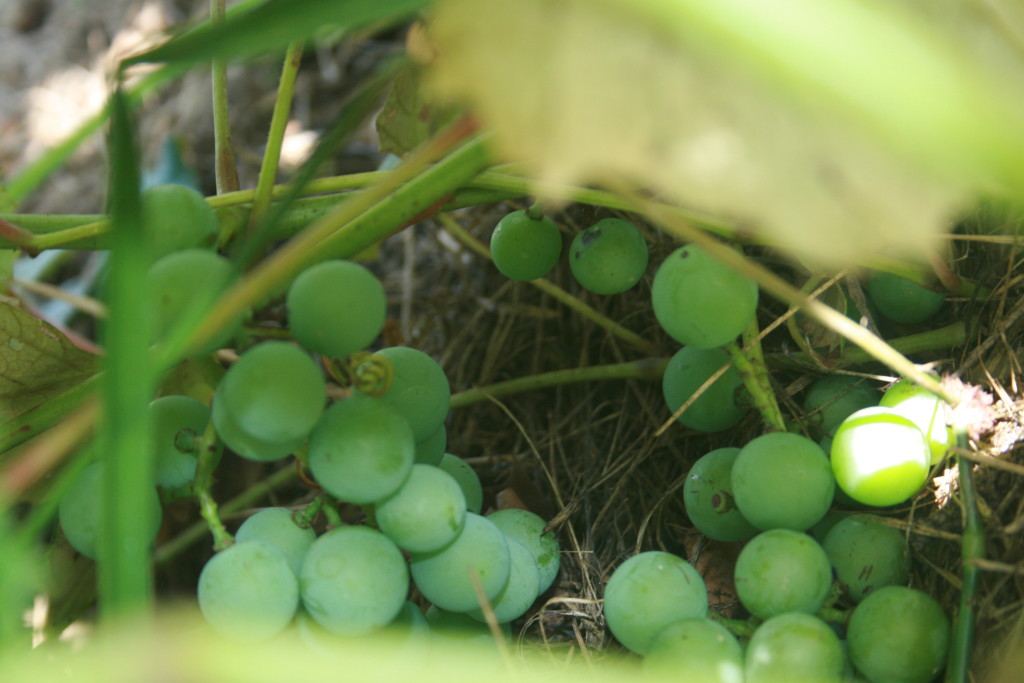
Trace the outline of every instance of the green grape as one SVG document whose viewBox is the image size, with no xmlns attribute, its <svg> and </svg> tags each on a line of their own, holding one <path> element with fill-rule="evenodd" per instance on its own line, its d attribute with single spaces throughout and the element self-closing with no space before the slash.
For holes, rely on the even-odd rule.
<svg viewBox="0 0 1024 683">
<path fill-rule="evenodd" d="M 191 329 L 210 309 L 217 298 L 235 278 L 234 268 L 228 260 L 211 251 L 200 249 L 186 249 L 168 254 L 156 261 L 148 272 L 148 280 L 155 318 L 152 338 L 154 342 L 164 339 L 175 326 L 185 326 Z M 198 353 L 208 353 L 226 345 L 240 327 L 244 315 L 237 315 L 232 322 L 203 346 Z"/>
<path fill-rule="evenodd" d="M 508 581 L 491 603 L 494 617 L 498 623 L 507 623 L 525 614 L 539 595 L 539 568 L 530 549 L 515 539 L 506 535 L 510 556 L 510 569 Z M 468 611 L 469 615 L 481 621 L 486 621 L 482 608 Z"/>
<path fill-rule="evenodd" d="M 871 506 L 887 506 L 902 503 L 918 491 L 927 479 L 931 453 L 927 438 L 914 423 L 889 408 L 873 407 L 857 411 L 846 419 L 837 430 L 831 449 L 832 468 L 838 485 L 854 500 Z"/>
<path fill-rule="evenodd" d="M 202 436 L 210 419 L 210 408 L 189 396 L 171 395 L 156 399 L 149 404 L 149 413 L 152 423 L 152 435 L 155 460 L 155 484 L 167 488 L 180 487 L 193 481 L 197 463 L 197 439 Z"/>
<path fill-rule="evenodd" d="M 228 447 L 244 457 L 259 460 L 274 460 L 288 454 L 310 434 L 322 414 L 325 400 L 325 382 L 316 364 L 305 351 L 289 343 L 268 340 L 250 348 L 229 368 L 219 383 L 213 403 L 213 417 L 215 428 Z"/>
<path fill-rule="evenodd" d="M 758 529 L 747 520 L 735 505 L 731 481 L 732 467 L 741 449 L 730 447 L 711 450 L 695 462 L 688 473 L 683 492 L 684 505 L 691 521 L 697 529 L 706 536 L 715 540 L 729 542 L 749 539 L 758 533 Z"/>
<path fill-rule="evenodd" d="M 416 463 L 439 466 L 444 455 L 447 444 L 447 431 L 443 424 L 431 435 L 415 443 L 415 455 L 414 459 Z"/>
<path fill-rule="evenodd" d="M 669 335 L 683 345 L 701 348 L 717 347 L 734 340 L 754 318 L 758 301 L 758 288 L 754 282 L 721 264 L 699 247 L 691 244 L 680 248 L 671 253 L 660 266 L 655 274 L 652 286 L 652 301 L 656 319 Z"/>
<path fill-rule="evenodd" d="M 538 593 L 542 593 L 550 587 L 558 573 L 560 565 L 560 549 L 558 541 L 553 532 L 545 532 L 546 522 L 539 516 L 527 510 L 511 508 L 494 511 L 486 517 L 494 523 L 508 536 L 520 542 L 530 550 L 538 566 L 539 576 Z"/>
<path fill-rule="evenodd" d="M 284 555 L 271 544 L 258 540 L 250 540 L 235 544 L 217 553 L 207 561 L 200 574 L 197 591 L 199 607 L 205 619 L 215 630 L 232 639 L 245 642 L 265 641 L 283 631 L 293 619 L 299 604 L 299 589 L 297 579 Z"/>
<path fill-rule="evenodd" d="M 735 426 L 746 414 L 746 410 L 737 400 L 737 394 L 742 386 L 742 378 L 731 364 L 727 353 L 720 349 L 703 349 L 692 347 L 683 347 L 670 359 L 662 379 L 663 395 L 667 406 L 673 414 L 714 374 L 722 367 L 729 364 L 727 371 L 713 383 L 677 418 L 680 423 L 694 430 L 705 432 L 719 432 Z"/>
<path fill-rule="evenodd" d="M 201 194 L 194 189 L 178 184 L 163 184 L 148 188 L 141 193 L 143 221 L 152 253 L 155 258 L 183 249 L 199 247 L 212 247 L 216 240 L 219 228 L 217 216 Z"/>
<path fill-rule="evenodd" d="M 509 545 L 504 534 L 492 522 L 474 513 L 467 512 L 463 529 L 453 541 L 441 549 L 430 553 L 413 555 L 410 561 L 410 570 L 416 586 L 429 601 L 442 609 L 457 612 L 467 612 L 480 606 L 471 576 L 475 573 L 486 597 L 492 603 L 506 585 L 510 576 L 511 564 Z"/>
<path fill-rule="evenodd" d="M 703 578 L 688 562 L 672 554 L 660 551 L 647 551 L 631 557 L 616 568 L 605 587 L 604 600 L 604 612 L 607 626 L 620 643 L 637 654 L 646 654 L 659 634 L 670 625 L 683 619 L 707 616 L 708 597 Z"/>
<path fill-rule="evenodd" d="M 822 544 L 835 570 L 838 580 L 845 585 L 852 600 L 858 603 L 871 591 L 887 585 L 905 585 L 909 578 L 909 555 L 906 541 L 903 534 L 896 529 L 877 522 L 878 517 L 870 516 L 845 517 L 835 524 L 827 533 Z"/>
<path fill-rule="evenodd" d="M 665 680 L 693 681 L 704 683 L 743 683 L 743 652 L 735 636 L 720 623 L 704 618 L 687 618 L 669 625 L 656 636 L 643 659 L 644 670 L 660 676 Z"/>
<path fill-rule="evenodd" d="M 747 647 L 745 658 L 745 683 L 839 683 L 843 680 L 844 656 L 839 639 L 829 625 L 815 616 L 798 612 L 777 615 L 768 619 L 756 629 Z"/>
<path fill-rule="evenodd" d="M 942 608 L 935 600 L 923 592 L 903 586 L 886 586 L 869 593 L 852 612 L 847 629 L 847 638 L 850 658 L 857 669 L 868 679 L 874 681 L 898 681 L 908 683 L 924 683 L 935 679 L 944 666 L 950 637 L 950 624 Z"/>
<path fill-rule="evenodd" d="M 827 459 L 817 444 L 809 439 L 797 434 L 777 432 L 756 437 L 744 446 L 734 461 L 731 480 L 735 503 L 745 518 L 756 527 L 763 530 L 782 528 L 804 531 L 822 519 L 831 506 L 834 494 L 835 482 Z"/>
<path fill-rule="evenodd" d="M 756 536 L 745 545 L 738 556 L 734 571 L 737 596 L 751 614 L 763 619 L 788 612 L 814 613 L 822 607 L 832 585 L 832 570 L 827 553 L 812 537 L 804 533 L 785 529 L 772 529 Z"/>
<path fill-rule="evenodd" d="M 467 510 L 480 515 L 482 510 L 483 492 L 481 483 L 476 473 L 466 461 L 449 453 L 445 453 L 438 467 L 452 476 L 459 484 L 463 491 L 466 500 Z"/>
<path fill-rule="evenodd" d="M 392 407 L 408 421 L 416 441 L 428 439 L 442 426 L 450 407 L 450 387 L 444 371 L 430 356 L 419 350 L 407 347 L 390 347 L 378 351 L 375 355 L 383 358 L 390 363 L 393 371 L 390 388 L 377 399 Z"/>
<path fill-rule="evenodd" d="M 925 288 L 910 280 L 894 274 L 878 271 L 873 271 L 868 274 L 866 284 L 867 294 L 871 301 L 884 316 L 895 322 L 906 324 L 920 323 L 935 315 L 945 302 L 945 295 Z"/>
<path fill-rule="evenodd" d="M 280 550 L 297 576 L 300 572 L 304 557 L 317 536 L 312 528 L 301 528 L 294 522 L 292 511 L 285 508 L 268 508 L 259 511 L 247 518 L 238 529 L 235 535 L 236 542 L 243 542 L 249 540 L 260 540 L 268 543 Z"/>
<path fill-rule="evenodd" d="M 462 529 L 467 511 L 465 497 L 459 484 L 446 472 L 432 465 L 413 464 L 410 473 L 405 481 L 395 493 L 377 503 L 375 510 L 375 519 L 381 531 L 386 535 L 401 549 L 411 553 L 425 553 L 437 550 L 451 542 Z"/>
<path fill-rule="evenodd" d="M 414 442 L 407 422 L 390 406 L 374 398 L 357 394 L 329 406 L 309 438 L 308 462 L 310 470 L 320 485 L 330 494 L 346 502 L 364 504 L 380 501 L 396 492 L 406 480 L 413 466 Z"/>
<path fill-rule="evenodd" d="M 381 332 L 386 316 L 386 295 L 380 282 L 367 268 L 355 262 L 343 260 L 330 260 L 309 267 L 296 278 L 288 290 L 286 299 L 289 325 L 297 341 L 311 351 L 333 357 L 343 358 L 368 346 Z"/>
<path fill-rule="evenodd" d="M 941 462 L 949 448 L 955 444 L 955 432 L 949 423 L 950 408 L 940 397 L 921 387 L 908 378 L 903 378 L 894 383 L 881 397 L 879 405 L 893 409 L 897 413 L 907 418 L 917 426 L 928 438 L 931 454 L 930 464 L 935 465 Z"/>
<path fill-rule="evenodd" d="M 879 399 L 879 393 L 869 386 L 866 379 L 845 375 L 829 375 L 811 384 L 804 398 L 803 408 L 807 416 L 807 428 L 815 439 L 834 436 L 836 430 L 843 420 L 855 411 L 876 405 Z"/>
<path fill-rule="evenodd" d="M 401 551 L 383 534 L 367 527 L 349 526 L 334 528 L 317 538 L 308 550 L 300 572 L 300 591 L 304 608 L 316 622 L 332 633 L 347 636 L 359 636 L 379 630 L 396 618 L 405 602 L 409 587 L 408 569 Z"/>
<path fill-rule="evenodd" d="M 811 535 L 818 543 L 823 543 L 828 532 L 840 521 L 848 517 L 844 514 L 831 509 L 820 521 L 807 530 L 807 533 Z"/>
<path fill-rule="evenodd" d="M 74 482 L 63 495 L 58 505 L 58 518 L 61 529 L 73 548 L 81 554 L 92 559 L 96 559 L 98 530 L 100 525 L 101 503 L 104 498 L 103 487 L 103 465 L 98 462 L 93 462 L 83 468 Z M 147 522 L 147 532 L 145 539 L 124 539 L 122 541 L 137 540 L 146 545 L 155 539 L 161 523 L 162 511 L 160 500 L 155 487 L 148 487 L 144 490 L 133 492 L 133 497 L 141 504 L 136 514 L 145 515 Z"/>
<path fill-rule="evenodd" d="M 537 219 L 531 218 L 525 210 L 510 212 L 500 220 L 492 233 L 490 240 L 490 251 L 494 264 L 502 274 L 511 279 L 521 281 L 529 281 L 542 277 L 552 270 L 558 260 L 562 245 L 562 239 L 557 226 L 551 219 L 544 217 Z"/>
<path fill-rule="evenodd" d="M 605 295 L 621 293 L 633 287 L 645 273 L 649 258 L 646 240 L 632 223 L 618 218 L 604 218 L 580 233 L 574 238 L 569 251 L 569 264 L 573 275 L 580 285 L 593 293 Z"/>
</svg>

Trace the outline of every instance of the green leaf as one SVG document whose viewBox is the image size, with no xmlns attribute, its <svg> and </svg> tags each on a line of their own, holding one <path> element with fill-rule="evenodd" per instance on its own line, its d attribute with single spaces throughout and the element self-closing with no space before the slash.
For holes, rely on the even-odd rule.
<svg viewBox="0 0 1024 683">
<path fill-rule="evenodd" d="M 441 105 L 423 95 L 421 82 L 423 74 L 423 67 L 408 61 L 394 81 L 389 96 L 376 120 L 376 126 L 380 141 L 380 152 L 402 156 L 433 136 L 454 120 L 461 113 L 457 107 Z"/>
<path fill-rule="evenodd" d="M 377 24 L 390 24 L 407 17 L 426 6 L 428 0 L 391 0 L 387 3 L 376 0 L 269 0 L 246 11 L 235 12 L 216 25 L 207 22 L 152 50 L 125 61 L 126 65 L 144 62 L 158 62 L 165 61 L 195 63 L 217 58 L 226 59 L 251 56 L 280 49 L 293 42 L 304 40 L 330 27 L 358 30 Z"/>
<path fill-rule="evenodd" d="M 17 417 L 52 401 L 69 389 L 81 383 L 97 371 L 97 357 L 77 347 L 56 328 L 14 305 L 0 301 L 0 428 Z"/>
<path fill-rule="evenodd" d="M 955 36 L 893 4 L 852 0 L 779 0 L 769 3 L 752 0 L 520 0 L 439 0 L 430 30 L 437 53 L 431 84 L 436 95 L 467 103 L 485 127 L 494 131 L 494 146 L 503 160 L 526 162 L 542 193 L 544 183 L 601 183 L 613 188 L 640 187 L 689 207 L 718 215 L 760 238 L 820 265 L 847 264 L 879 253 L 916 257 L 938 244 L 937 235 L 980 189 L 1024 192 L 1024 92 L 996 68 L 976 57 Z"/>
</svg>

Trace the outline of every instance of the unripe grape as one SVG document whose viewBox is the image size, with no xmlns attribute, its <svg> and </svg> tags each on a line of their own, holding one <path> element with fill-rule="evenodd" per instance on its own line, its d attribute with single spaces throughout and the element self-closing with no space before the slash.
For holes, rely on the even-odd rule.
<svg viewBox="0 0 1024 683">
<path fill-rule="evenodd" d="M 216 215 L 200 193 L 189 187 L 178 184 L 162 184 L 148 188 L 141 193 L 143 223 L 154 259 L 179 250 L 200 247 L 212 247 L 215 243 L 219 227 Z"/>
<path fill-rule="evenodd" d="M 215 630 L 232 639 L 247 642 L 264 641 L 281 632 L 292 621 L 299 604 L 298 581 L 286 558 L 277 548 L 263 541 L 251 540 L 232 545 L 211 557 L 200 574 L 197 592 L 199 606 L 205 618 Z"/>
<path fill-rule="evenodd" d="M 867 277 L 866 288 L 870 300 L 884 316 L 898 323 L 909 324 L 920 323 L 935 315 L 944 303 L 946 298 L 943 294 L 925 288 L 910 280 L 894 274 L 873 270 Z"/>
<path fill-rule="evenodd" d="M 840 425 L 831 446 L 831 460 L 836 482 L 851 498 L 867 505 L 886 506 L 902 503 L 918 491 L 927 479 L 931 453 L 927 438 L 914 423 L 889 408 L 873 407 L 855 412 Z"/>
<path fill-rule="evenodd" d="M 238 543 L 250 540 L 260 540 L 268 543 L 280 550 L 298 577 L 304 558 L 316 535 L 312 528 L 301 528 L 294 522 L 292 511 L 286 508 L 266 508 L 255 513 L 246 519 L 237 530 L 234 538 Z"/>
<path fill-rule="evenodd" d="M 404 483 L 391 495 L 379 501 L 375 508 L 375 518 L 380 529 L 400 548 L 412 553 L 424 553 L 438 550 L 452 541 L 462 529 L 466 513 L 466 502 L 461 487 L 449 474 L 434 466 L 419 464 L 414 464 Z"/>
<path fill-rule="evenodd" d="M 807 416 L 808 430 L 814 438 L 833 437 L 837 428 L 845 418 L 858 410 L 876 405 L 881 395 L 870 386 L 865 378 L 834 374 L 826 376 L 812 383 L 808 389 L 803 402 L 803 408 Z"/>
<path fill-rule="evenodd" d="M 671 253 L 658 268 L 652 284 L 652 300 L 655 316 L 659 323 L 672 338 L 684 345 L 699 348 L 717 347 L 734 340 L 754 318 L 758 300 L 758 287 L 753 281 L 721 264 L 698 246 L 690 244 L 680 248 Z"/>
<path fill-rule="evenodd" d="M 332 260 L 319 263 L 308 268 L 297 277 L 288 290 L 286 301 L 289 325 L 297 341 L 311 351 L 333 357 L 345 357 L 368 346 L 380 333 L 386 317 L 386 295 L 378 279 L 365 267 L 352 261 Z"/>
<path fill-rule="evenodd" d="M 683 347 L 670 359 L 662 379 L 663 394 L 667 406 L 673 414 L 714 374 L 722 367 L 728 365 L 726 372 L 703 391 L 677 419 L 682 424 L 694 430 L 706 432 L 719 432 L 736 425 L 747 412 L 737 399 L 742 383 L 742 378 L 732 365 L 727 353 L 721 349 L 703 349 L 692 347 Z"/>
<path fill-rule="evenodd" d="M 690 469 L 683 492 L 684 504 L 691 521 L 700 532 L 712 539 L 727 542 L 745 540 L 753 537 L 759 531 L 741 513 L 735 503 L 731 481 L 732 467 L 741 449 L 728 447 L 713 450 L 700 458 Z"/>
<path fill-rule="evenodd" d="M 526 211 L 521 210 L 509 213 L 499 221 L 492 234 L 490 241 L 490 250 L 494 264 L 502 274 L 513 280 L 528 281 L 543 277 L 554 267 L 558 260 L 561 250 L 562 240 L 558 228 L 551 219 L 544 217 L 537 219 L 531 218 Z"/>
<path fill-rule="evenodd" d="M 210 409 L 202 403 L 188 396 L 172 395 L 156 399 L 149 404 L 149 412 L 152 422 L 152 433 L 155 462 L 155 484 L 167 488 L 175 488 L 189 483 L 194 479 L 197 463 L 197 439 L 201 437 L 210 419 Z"/>
<path fill-rule="evenodd" d="M 624 292 L 634 286 L 644 275 L 648 262 L 648 251 L 646 241 L 633 224 L 619 218 L 604 218 L 580 233 L 574 238 L 569 251 L 569 264 L 573 275 L 582 287 L 597 294 L 607 295 Z"/>
<path fill-rule="evenodd" d="M 525 545 L 506 535 L 510 557 L 510 568 L 509 577 L 504 588 L 497 594 L 491 605 L 493 616 L 498 623 L 507 623 L 525 614 L 539 594 L 538 586 L 539 569 L 532 553 Z M 482 609 L 474 609 L 467 614 L 481 621 L 487 620 Z"/>
<path fill-rule="evenodd" d="M 417 349 L 399 346 L 385 348 L 374 354 L 389 363 L 391 367 L 391 385 L 384 393 L 373 398 L 389 405 L 407 420 L 417 442 L 432 436 L 443 424 L 450 407 L 450 386 L 444 371 L 432 357 Z"/>
<path fill-rule="evenodd" d="M 483 501 L 483 492 L 481 483 L 475 471 L 465 460 L 449 453 L 445 453 L 438 467 L 452 476 L 462 489 L 466 500 L 467 510 L 477 514 L 481 514 Z"/>
<path fill-rule="evenodd" d="M 855 516 L 844 518 L 835 524 L 825 536 L 822 545 L 835 569 L 838 580 L 847 588 L 850 598 L 855 602 L 859 602 L 872 591 L 887 585 L 905 585 L 909 577 L 909 555 L 906 541 L 902 533 L 896 529 L 880 523 L 872 516 Z"/>
<path fill-rule="evenodd" d="M 756 437 L 742 448 L 733 465 L 731 482 L 736 505 L 745 518 L 756 527 L 763 530 L 781 528 L 804 531 L 822 519 L 831 506 L 834 493 L 835 482 L 828 460 L 815 442 L 798 434 L 777 432 Z"/>
<path fill-rule="evenodd" d="M 518 541 L 530 550 L 538 566 L 539 576 L 538 593 L 546 591 L 554 581 L 560 567 L 560 555 L 559 544 L 553 532 L 544 532 L 546 523 L 541 517 L 530 511 L 516 508 L 507 508 L 490 513 L 487 517 L 491 521 L 509 537 Z"/>
<path fill-rule="evenodd" d="M 805 533 L 783 529 L 775 529 L 761 533 L 750 540 L 740 552 L 735 567 L 735 581 L 737 594 L 742 604 L 754 615 L 763 619 L 789 612 L 815 613 L 824 603 L 832 584 L 832 569 L 826 552 L 814 539 Z"/>
<path fill-rule="evenodd" d="M 775 616 L 767 620 L 758 627 L 747 646 L 745 660 L 745 683 L 841 683 L 844 666 L 844 655 L 839 639 L 829 625 L 817 617 L 802 613 L 788 613 Z"/>
<path fill-rule="evenodd" d="M 643 660 L 643 670 L 662 675 L 665 680 L 693 681 L 704 683 L 743 683 L 743 652 L 735 636 L 720 623 L 704 618 L 689 618 L 671 624 L 656 636 Z"/>
<path fill-rule="evenodd" d="M 707 616 L 708 597 L 703 578 L 688 562 L 672 554 L 660 551 L 647 551 L 631 557 L 615 569 L 606 586 L 604 596 L 604 611 L 607 624 L 613 635 L 626 647 L 639 654 L 646 654 L 659 634 L 671 624 L 683 619 Z"/>
<path fill-rule="evenodd" d="M 903 378 L 892 385 L 881 397 L 879 405 L 890 408 L 915 424 L 928 438 L 931 455 L 930 464 L 935 465 L 941 462 L 949 448 L 955 444 L 955 431 L 949 423 L 951 408 L 938 396 L 918 385 L 908 378 Z"/>
<path fill-rule="evenodd" d="M 174 326 L 182 325 L 193 326 L 208 312 L 216 300 L 235 278 L 234 268 L 228 260 L 209 250 L 197 249 L 187 249 L 167 254 L 155 262 L 147 273 L 155 318 L 152 337 L 154 341 L 163 340 Z M 208 353 L 227 344 L 240 326 L 243 315 L 238 315 L 221 331 L 200 348 L 198 353 Z"/>
</svg>

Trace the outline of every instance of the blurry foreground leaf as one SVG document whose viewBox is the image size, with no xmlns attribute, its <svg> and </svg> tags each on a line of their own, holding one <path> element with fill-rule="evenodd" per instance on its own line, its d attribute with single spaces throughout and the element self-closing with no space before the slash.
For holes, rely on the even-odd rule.
<svg viewBox="0 0 1024 683">
<path fill-rule="evenodd" d="M 888 2 L 788 0 L 766 3 L 749 0 L 660 0 L 635 4 L 629 0 L 440 0 L 430 31 L 438 56 L 432 84 L 439 95 L 468 102 L 484 125 L 495 132 L 495 144 L 502 158 L 527 162 L 540 183 L 634 183 L 693 208 L 714 213 L 821 266 L 849 263 L 877 253 L 918 258 L 977 190 L 1024 192 L 1024 94 L 936 27 Z"/>
<path fill-rule="evenodd" d="M 77 347 L 56 328 L 11 304 L 0 302 L 0 425 L 56 397 L 95 373 L 97 369 L 97 357 Z"/>
<path fill-rule="evenodd" d="M 455 119 L 459 111 L 453 107 L 441 105 L 423 96 L 421 83 L 423 68 L 415 63 L 407 62 L 396 77 L 389 96 L 376 120 L 376 126 L 380 141 L 380 152 L 401 156 L 435 135 Z"/>
</svg>

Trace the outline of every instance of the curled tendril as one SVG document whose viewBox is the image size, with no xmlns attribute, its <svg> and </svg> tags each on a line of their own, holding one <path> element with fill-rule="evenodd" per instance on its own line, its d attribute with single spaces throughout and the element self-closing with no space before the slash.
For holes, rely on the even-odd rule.
<svg viewBox="0 0 1024 683">
<path fill-rule="evenodd" d="M 363 351 L 351 356 L 346 361 L 348 372 L 353 387 L 365 394 L 373 396 L 382 396 L 391 388 L 394 375 L 394 368 L 390 361 L 384 356 Z"/>
</svg>

